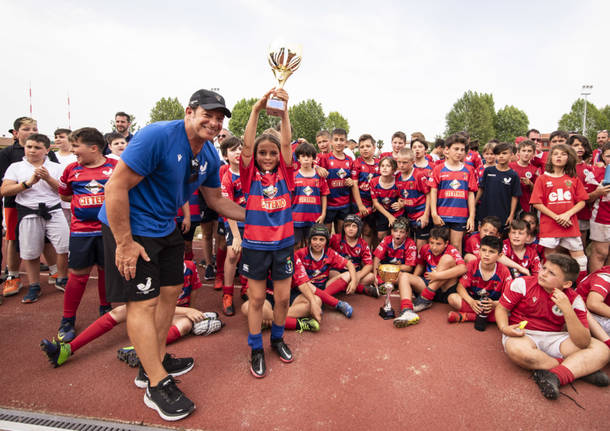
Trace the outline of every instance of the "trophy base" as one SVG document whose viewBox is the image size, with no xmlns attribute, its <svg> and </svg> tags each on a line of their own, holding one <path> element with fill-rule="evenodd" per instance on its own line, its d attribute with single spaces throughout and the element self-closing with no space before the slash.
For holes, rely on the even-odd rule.
<svg viewBox="0 0 610 431">
<path fill-rule="evenodd" d="M 395 313 L 393 309 L 391 308 L 388 310 L 387 311 L 384 307 L 380 307 L 379 312 L 380 318 L 381 316 L 384 320 L 388 320 L 396 318 L 395 317 Z"/>
<path fill-rule="evenodd" d="M 273 116 L 282 117 L 284 113 L 286 108 L 286 104 L 283 100 L 271 98 L 269 98 L 267 102 L 266 109 L 266 114 Z"/>
</svg>

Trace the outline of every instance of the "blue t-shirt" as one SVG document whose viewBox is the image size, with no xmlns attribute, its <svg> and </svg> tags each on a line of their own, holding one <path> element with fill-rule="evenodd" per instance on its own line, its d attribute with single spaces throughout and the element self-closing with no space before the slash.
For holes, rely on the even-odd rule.
<svg viewBox="0 0 610 431">
<path fill-rule="evenodd" d="M 135 172 L 145 178 L 129 191 L 130 219 L 132 234 L 140 236 L 161 237 L 169 235 L 175 228 L 175 220 L 178 210 L 200 185 L 213 188 L 220 187 L 219 174 L 220 161 L 212 142 L 206 141 L 198 155 L 194 158 L 185 130 L 184 120 L 158 122 L 147 126 L 136 133 L 120 158 Z M 98 218 L 108 226 L 105 203 L 101 208 Z"/>
</svg>

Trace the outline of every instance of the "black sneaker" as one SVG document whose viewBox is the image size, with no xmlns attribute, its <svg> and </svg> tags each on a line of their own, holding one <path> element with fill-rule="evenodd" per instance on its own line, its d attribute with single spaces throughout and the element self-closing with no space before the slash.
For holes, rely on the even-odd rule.
<svg viewBox="0 0 610 431">
<path fill-rule="evenodd" d="M 266 368 L 264 354 L 264 349 L 253 349 L 251 356 L 251 365 L 250 370 L 253 376 L 257 378 L 261 378 L 265 377 L 266 373 Z"/>
<path fill-rule="evenodd" d="M 205 273 L 204 276 L 205 280 L 213 280 L 215 277 L 215 271 L 213 266 L 211 265 L 207 265 L 205 269 Z"/>
<path fill-rule="evenodd" d="M 271 340 L 271 348 L 277 352 L 282 362 L 289 363 L 293 361 L 294 359 L 291 351 L 287 345 L 282 338 L 275 340 Z"/>
<path fill-rule="evenodd" d="M 144 402 L 148 407 L 157 411 L 161 418 L 167 421 L 176 421 L 185 418 L 195 410 L 195 406 L 193 402 L 183 394 L 177 386 L 175 380 L 170 376 L 168 376 L 160 381 L 158 385 L 154 387 L 147 386 L 144 398 Z"/>
<path fill-rule="evenodd" d="M 194 365 L 194 359 L 190 357 L 182 358 L 178 358 L 168 353 L 166 353 L 164 358 L 162 364 L 165 369 L 171 376 L 176 377 L 185 374 L 191 370 Z"/>
<path fill-rule="evenodd" d="M 595 372 L 588 375 L 582 377 L 581 380 L 599 387 L 606 387 L 610 384 L 608 375 L 600 370 Z"/>
<path fill-rule="evenodd" d="M 148 377 L 141 364 L 140 364 L 138 368 L 138 373 L 135 379 L 134 380 L 134 384 L 139 388 L 143 389 L 148 387 L 149 380 Z"/>
<path fill-rule="evenodd" d="M 560 385 L 559 378 L 553 373 L 547 370 L 535 370 L 533 374 L 533 378 L 536 383 L 540 389 L 542 394 L 548 399 L 554 400 L 558 398 L 560 393 Z"/>
</svg>

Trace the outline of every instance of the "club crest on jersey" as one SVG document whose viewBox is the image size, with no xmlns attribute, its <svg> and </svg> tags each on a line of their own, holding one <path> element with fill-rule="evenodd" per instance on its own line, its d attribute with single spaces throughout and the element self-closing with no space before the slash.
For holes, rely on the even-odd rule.
<svg viewBox="0 0 610 431">
<path fill-rule="evenodd" d="M 370 182 L 374 175 L 373 173 L 369 173 L 367 177 L 367 182 Z"/>
<path fill-rule="evenodd" d="M 391 199 L 387 197 L 386 197 L 382 199 L 382 203 L 385 205 L 390 205 L 391 201 Z"/>
<path fill-rule="evenodd" d="M 278 191 L 277 187 L 273 186 L 274 185 L 269 185 L 262 190 L 265 197 L 269 199 L 270 199 L 276 196 Z"/>
<path fill-rule="evenodd" d="M 550 181 L 547 181 L 546 184 L 547 187 L 552 187 L 553 185 L 554 184 Z"/>
<path fill-rule="evenodd" d="M 95 180 L 91 180 L 85 187 L 91 194 L 98 194 L 102 191 L 104 190 L 104 186 Z"/>
<path fill-rule="evenodd" d="M 392 264 L 396 264 L 400 263 L 400 260 L 398 258 L 394 257 L 388 261 L 390 262 L 388 263 Z"/>
<path fill-rule="evenodd" d="M 553 305 L 552 309 L 552 313 L 555 315 L 560 317 L 563 316 L 563 312 L 561 311 L 557 305 Z"/>
<path fill-rule="evenodd" d="M 308 196 L 309 196 L 313 193 L 313 189 L 309 186 L 308 186 L 303 189 L 303 193 Z"/>
<path fill-rule="evenodd" d="M 571 180 L 565 180 L 565 183 L 567 187 L 571 187 L 573 183 L 572 182 Z"/>
<path fill-rule="evenodd" d="M 102 172 L 104 175 L 109 176 L 112 174 L 113 170 L 114 169 L 110 168 L 106 170 L 103 170 Z"/>
<path fill-rule="evenodd" d="M 460 186 L 460 182 L 456 179 L 453 179 L 449 184 L 452 189 L 457 190 Z"/>
<path fill-rule="evenodd" d="M 525 177 L 529 179 L 533 178 L 532 177 L 532 173 L 528 171 L 525 173 Z"/>
<path fill-rule="evenodd" d="M 179 162 L 181 161 L 183 156 L 181 155 L 183 154 L 178 154 L 177 157 L 178 162 Z"/>
<path fill-rule="evenodd" d="M 511 182 L 512 178 L 508 177 L 507 177 L 503 178 L 503 180 L 504 184 L 509 185 Z"/>
<path fill-rule="evenodd" d="M 347 173 L 346 172 L 342 167 L 337 173 L 337 176 L 342 179 L 346 177 Z"/>
</svg>

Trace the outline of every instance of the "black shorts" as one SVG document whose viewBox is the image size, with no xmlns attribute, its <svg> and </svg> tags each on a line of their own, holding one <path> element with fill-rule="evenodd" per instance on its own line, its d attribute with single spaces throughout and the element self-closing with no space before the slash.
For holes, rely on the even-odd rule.
<svg viewBox="0 0 610 431">
<path fill-rule="evenodd" d="M 390 229 L 389 225 L 389 221 L 386 216 L 381 213 L 377 211 L 377 212 L 373 213 L 375 220 L 375 227 L 374 229 L 378 232 L 389 231 Z"/>
<path fill-rule="evenodd" d="M 282 280 L 293 276 L 294 270 L 294 260 L 293 245 L 283 249 L 270 251 L 256 250 L 243 248 L 241 259 L 239 265 L 239 272 L 246 277 L 255 280 L 266 280 L 271 270 L 271 280 Z"/>
<path fill-rule="evenodd" d="M 198 227 L 198 223 L 192 223 L 191 226 L 190 230 L 185 233 L 184 234 L 181 230 L 180 232 L 185 242 L 186 241 L 192 242 L 194 237 L 195 231 Z M 180 223 L 177 225 L 180 226 Z"/>
<path fill-rule="evenodd" d="M 307 240 L 311 226 L 308 226 L 304 227 L 295 227 L 294 230 L 295 245 L 299 245 L 302 240 Z"/>
<path fill-rule="evenodd" d="M 226 239 L 226 243 L 227 247 L 232 245 L 233 239 L 234 237 L 230 228 L 227 228 L 225 237 Z M 244 229 L 243 226 L 242 228 L 238 228 L 240 235 L 240 236 L 243 240 Z"/>
<path fill-rule="evenodd" d="M 449 288 L 445 291 L 440 290 L 442 289 L 437 290 L 433 301 L 436 302 L 448 304 L 448 297 L 453 293 L 457 293 L 457 283 Z"/>
<path fill-rule="evenodd" d="M 178 228 L 165 237 L 148 237 L 133 235 L 133 240 L 143 246 L 150 259 L 149 263 L 139 258 L 136 265 L 136 277 L 128 282 L 120 274 L 115 263 L 116 243 L 109 227 L 102 223 L 102 229 L 104 244 L 106 282 L 106 294 L 109 302 L 119 302 L 140 301 L 154 298 L 159 295 L 161 286 L 169 286 L 182 285 L 184 281 L 184 241 Z"/>
<path fill-rule="evenodd" d="M 222 237 L 225 237 L 227 230 L 224 221 L 218 220 L 217 227 L 217 234 Z"/>
<path fill-rule="evenodd" d="M 418 223 L 415 221 L 411 221 L 410 223 L 411 229 L 414 234 L 416 239 L 429 239 L 431 226 L 430 224 L 427 224 L 425 228 L 422 228 L 418 227 Z"/>
<path fill-rule="evenodd" d="M 450 222 L 445 221 L 445 227 L 446 227 L 451 230 L 464 232 L 465 230 L 466 232 L 466 223 L 462 223 Z"/>
<path fill-rule="evenodd" d="M 69 250 L 68 267 L 72 269 L 81 269 L 91 267 L 94 265 L 104 267 L 104 244 L 102 236 L 90 236 L 84 237 L 74 236 L 70 236 L 69 243 Z"/>
<path fill-rule="evenodd" d="M 291 306 L 296 298 L 302 293 L 297 289 L 291 289 L 290 294 L 289 302 L 289 306 Z M 268 292 L 266 294 L 266 300 L 270 302 L 272 309 L 275 306 L 274 295 Z"/>
<path fill-rule="evenodd" d="M 336 220 L 344 220 L 348 214 L 349 215 L 351 211 L 350 206 L 340 208 L 335 208 L 327 207 L 326 217 L 325 218 L 324 223 L 328 224 L 333 222 Z"/>
</svg>

